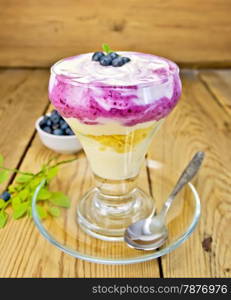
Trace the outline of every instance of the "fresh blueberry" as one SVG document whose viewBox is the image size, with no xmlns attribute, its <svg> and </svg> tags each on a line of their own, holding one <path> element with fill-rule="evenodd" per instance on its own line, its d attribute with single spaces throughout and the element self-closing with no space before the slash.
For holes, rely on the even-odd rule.
<svg viewBox="0 0 231 300">
<path fill-rule="evenodd" d="M 118 57 L 120 55 L 116 54 L 118 53 L 112 52 L 108 54 L 112 59 L 112 60 Z"/>
<path fill-rule="evenodd" d="M 1 197 L 4 201 L 8 201 L 11 197 L 11 194 L 7 191 L 4 192 L 0 195 L 0 199 Z"/>
<path fill-rule="evenodd" d="M 105 55 L 107 56 L 103 56 L 100 60 L 100 64 L 103 66 L 108 66 L 112 64 L 112 57 L 111 59 L 110 55 Z"/>
<path fill-rule="evenodd" d="M 40 127 L 42 128 L 46 126 L 46 120 L 42 119 L 39 124 Z"/>
<path fill-rule="evenodd" d="M 126 63 L 130 62 L 132 60 L 130 58 L 126 57 L 122 57 L 123 62 Z"/>
<path fill-rule="evenodd" d="M 59 129 L 55 129 L 53 132 L 53 134 L 59 136 L 64 135 L 64 134 L 63 130 Z"/>
<path fill-rule="evenodd" d="M 47 118 L 46 125 L 47 126 L 49 127 L 52 126 L 52 122 L 50 118 L 48 120 Z"/>
<path fill-rule="evenodd" d="M 43 128 L 43 132 L 44 131 L 48 133 L 52 133 L 52 129 L 48 126 L 46 126 Z"/>
<path fill-rule="evenodd" d="M 42 120 L 40 121 L 39 126 L 42 128 L 46 126 L 47 124 L 48 119 L 49 121 L 49 117 L 48 116 L 44 116 Z"/>
<path fill-rule="evenodd" d="M 52 127 L 53 130 L 57 129 L 61 126 L 58 124 L 53 124 Z"/>
<path fill-rule="evenodd" d="M 93 62 L 94 61 L 98 61 L 103 57 L 106 55 L 102 52 L 95 52 L 92 57 Z"/>
<path fill-rule="evenodd" d="M 118 58 L 113 59 L 112 64 L 114 67 L 119 67 L 123 65 L 124 65 L 124 61 L 123 61 L 122 57 L 118 57 Z"/>
<path fill-rule="evenodd" d="M 66 135 L 74 135 L 74 133 L 71 128 L 67 128 L 65 131 Z"/>
<path fill-rule="evenodd" d="M 65 120 L 61 118 L 60 119 L 59 123 L 60 127 L 64 124 L 66 124 Z"/>
<path fill-rule="evenodd" d="M 64 125 L 63 123 L 60 128 L 63 130 L 65 130 L 69 127 L 67 123 L 65 121 Z"/>
<path fill-rule="evenodd" d="M 60 120 L 60 116 L 56 114 L 54 114 L 50 116 L 50 120 L 51 120 L 53 124 L 58 124 Z"/>
</svg>

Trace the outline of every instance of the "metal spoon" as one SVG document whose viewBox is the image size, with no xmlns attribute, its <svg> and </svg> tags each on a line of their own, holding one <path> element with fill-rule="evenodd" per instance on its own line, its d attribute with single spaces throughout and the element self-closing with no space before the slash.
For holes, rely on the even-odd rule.
<svg viewBox="0 0 231 300">
<path fill-rule="evenodd" d="M 165 222 L 166 216 L 169 209 L 176 195 L 180 192 L 184 185 L 188 183 L 196 174 L 199 169 L 204 158 L 204 152 L 197 152 L 187 166 L 178 180 L 172 192 L 168 197 L 161 210 L 159 214 L 139 221 L 130 225 L 126 230 L 124 235 L 124 239 L 127 244 L 131 247 L 140 250 L 153 250 L 159 247 L 165 243 L 168 237 L 168 231 Z"/>
</svg>

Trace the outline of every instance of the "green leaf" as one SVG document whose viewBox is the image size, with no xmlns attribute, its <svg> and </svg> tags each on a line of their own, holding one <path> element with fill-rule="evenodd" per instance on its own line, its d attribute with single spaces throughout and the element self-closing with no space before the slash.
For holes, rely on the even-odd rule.
<svg viewBox="0 0 231 300">
<path fill-rule="evenodd" d="M 51 203 L 58 206 L 67 208 L 70 207 L 70 198 L 66 196 L 66 195 L 61 192 L 53 192 L 51 197 L 50 200 Z"/>
<path fill-rule="evenodd" d="M 0 166 L 2 166 L 4 161 L 4 157 L 0 154 Z"/>
<path fill-rule="evenodd" d="M 36 177 L 29 183 L 29 187 L 34 191 L 35 187 L 36 189 L 38 185 L 39 185 L 43 178 L 41 177 Z"/>
<path fill-rule="evenodd" d="M 56 217 L 60 216 L 61 211 L 60 210 L 58 207 L 50 207 L 48 210 L 48 212 L 51 216 Z"/>
<path fill-rule="evenodd" d="M 23 202 L 25 203 L 21 203 L 21 204 L 14 207 L 13 217 L 14 219 L 18 219 L 22 217 L 26 214 L 29 203 L 27 202 Z"/>
<path fill-rule="evenodd" d="M 29 175 L 25 174 L 20 176 L 16 179 L 17 184 L 18 183 L 25 183 L 32 179 L 32 176 L 34 175 Z"/>
<path fill-rule="evenodd" d="M 30 191 L 26 188 L 22 190 L 18 193 L 18 197 L 22 200 L 20 201 L 26 201 L 24 200 L 28 199 L 29 195 L 30 195 Z"/>
<path fill-rule="evenodd" d="M 0 228 L 3 228 L 7 222 L 8 215 L 7 214 L 5 211 L 0 211 Z"/>
<path fill-rule="evenodd" d="M 2 199 L 0 199 L 0 209 L 6 206 L 4 205 L 6 204 L 4 200 Z"/>
<path fill-rule="evenodd" d="M 8 190 L 10 193 L 14 193 L 16 191 L 16 187 L 12 184 L 8 186 Z"/>
<path fill-rule="evenodd" d="M 50 198 L 51 198 L 52 194 L 52 193 L 45 188 L 41 189 L 38 195 L 37 200 L 46 200 Z"/>
<path fill-rule="evenodd" d="M 3 171 L 0 171 L 0 184 L 7 180 L 8 178 L 8 173 L 9 175 L 8 171 L 4 170 L 1 170 Z"/>
<path fill-rule="evenodd" d="M 20 198 L 17 196 L 16 196 L 12 198 L 11 201 L 13 209 L 14 209 L 18 206 L 22 204 Z"/>
<path fill-rule="evenodd" d="M 112 52 L 112 51 L 109 46 L 108 44 L 103 44 L 102 47 L 104 52 L 108 53 L 107 54 Z"/>
<path fill-rule="evenodd" d="M 37 210 L 38 213 L 40 218 L 43 219 L 47 218 L 48 215 L 46 209 L 42 206 L 38 205 L 36 206 Z"/>
<path fill-rule="evenodd" d="M 48 180 L 50 180 L 56 176 L 59 170 L 58 167 L 52 167 L 54 168 L 50 168 L 47 173 L 47 176 L 46 176 Z"/>
</svg>

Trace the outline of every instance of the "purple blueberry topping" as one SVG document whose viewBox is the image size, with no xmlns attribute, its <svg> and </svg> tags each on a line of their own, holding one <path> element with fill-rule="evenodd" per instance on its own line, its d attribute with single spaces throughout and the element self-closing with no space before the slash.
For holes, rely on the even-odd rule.
<svg viewBox="0 0 231 300">
<path fill-rule="evenodd" d="M 112 59 L 112 60 L 118 57 L 119 56 L 116 52 L 112 52 L 108 54 Z"/>
<path fill-rule="evenodd" d="M 126 57 L 122 57 L 123 62 L 126 63 L 130 62 L 132 60 L 130 58 Z"/>
<path fill-rule="evenodd" d="M 125 62 L 124 62 L 122 57 L 118 57 L 114 59 L 113 58 L 112 65 L 115 67 L 119 67 L 125 64 Z"/>
<path fill-rule="evenodd" d="M 102 52 L 95 52 L 92 57 L 93 62 L 94 61 L 98 61 L 103 57 L 106 55 Z"/>
<path fill-rule="evenodd" d="M 106 44 L 103 44 L 103 50 L 104 50 L 106 54 L 105 56 L 104 52 L 95 52 L 92 57 L 92 60 L 95 61 L 99 61 L 99 63 L 103 66 L 109 66 L 120 67 L 127 63 L 131 61 L 131 59 L 127 57 L 121 57 L 118 53 L 111 51 L 110 47 Z"/>
<path fill-rule="evenodd" d="M 102 66 L 108 66 L 112 64 L 112 59 L 110 55 L 105 55 L 107 56 L 103 56 L 100 60 L 101 61 L 99 61 Z"/>
</svg>

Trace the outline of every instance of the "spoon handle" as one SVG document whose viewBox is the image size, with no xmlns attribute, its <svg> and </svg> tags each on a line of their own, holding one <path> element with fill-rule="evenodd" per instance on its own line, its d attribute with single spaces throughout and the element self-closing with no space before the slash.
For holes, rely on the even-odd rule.
<svg viewBox="0 0 231 300">
<path fill-rule="evenodd" d="M 186 184 L 195 176 L 199 169 L 203 160 L 205 155 L 204 152 L 197 152 L 184 170 L 182 174 L 178 180 L 173 190 L 169 196 L 162 209 L 160 213 L 163 217 L 165 217 L 173 201 L 176 196 L 181 190 L 185 184 Z"/>
</svg>

